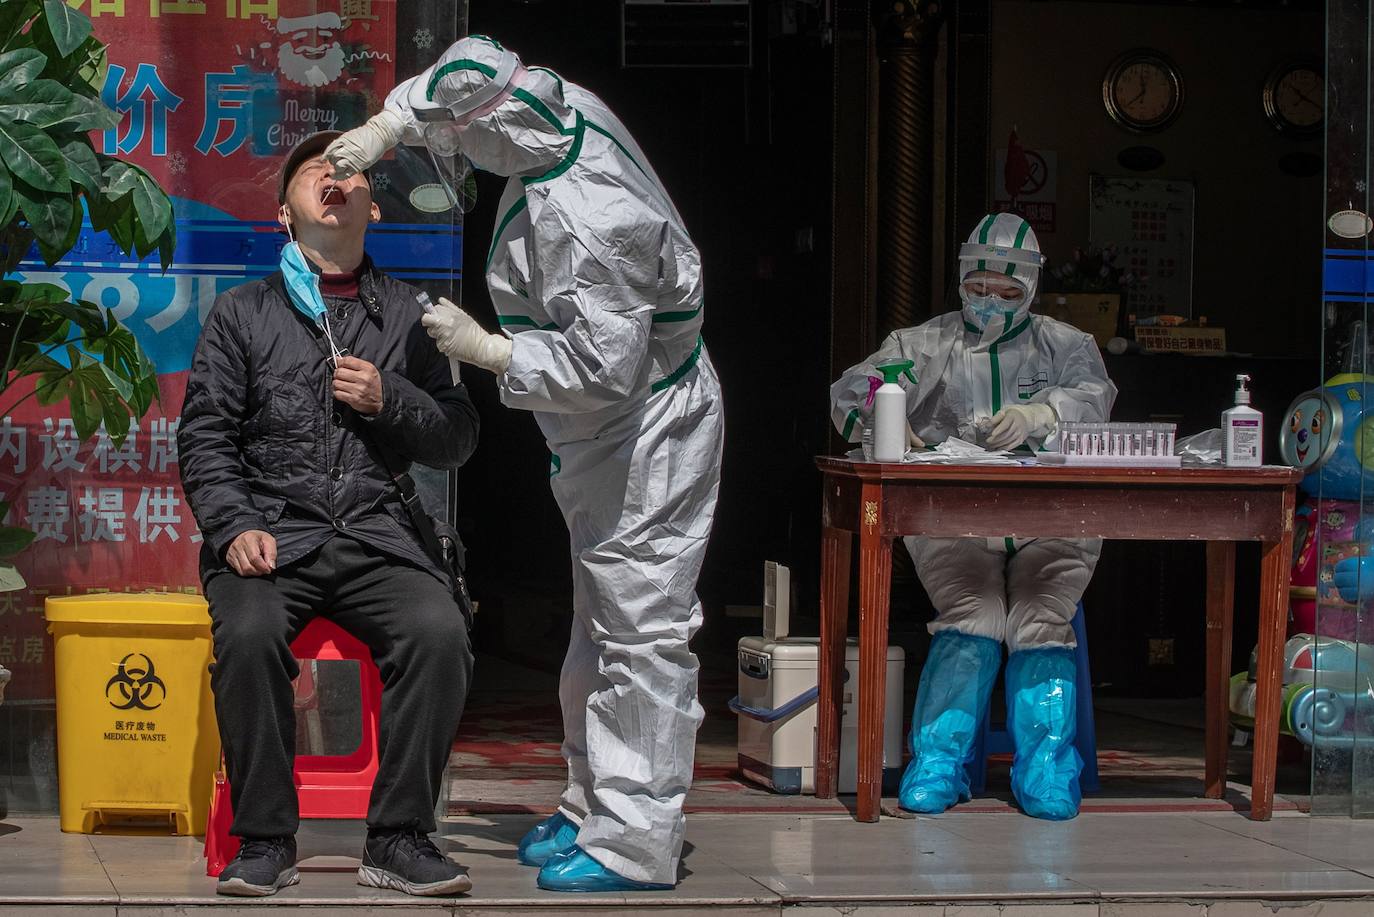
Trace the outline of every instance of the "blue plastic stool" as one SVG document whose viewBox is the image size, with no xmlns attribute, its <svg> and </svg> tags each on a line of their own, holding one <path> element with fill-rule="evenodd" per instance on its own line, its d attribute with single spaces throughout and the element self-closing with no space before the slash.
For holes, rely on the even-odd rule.
<svg viewBox="0 0 1374 917">
<path fill-rule="evenodd" d="M 1097 792 L 1100 788 L 1097 762 L 1091 679 L 1083 607 L 1081 601 L 1071 622 L 1077 644 L 1075 655 L 1077 670 L 1077 717 L 1075 745 L 1083 761 L 1083 767 L 1079 777 L 1080 791 L 1085 794 Z M 1003 722 L 994 729 L 988 713 L 984 718 L 973 748 L 973 757 L 967 768 L 973 796 L 981 795 L 985 791 L 988 756 L 996 754 L 1014 754 L 1013 741 Z"/>
</svg>

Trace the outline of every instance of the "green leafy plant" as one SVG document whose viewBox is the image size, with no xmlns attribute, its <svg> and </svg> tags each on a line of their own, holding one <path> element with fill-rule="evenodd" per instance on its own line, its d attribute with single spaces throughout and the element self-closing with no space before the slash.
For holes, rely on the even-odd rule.
<svg viewBox="0 0 1374 917">
<path fill-rule="evenodd" d="M 54 265 L 74 248 L 86 219 L 94 230 L 108 234 L 123 253 L 142 259 L 157 251 L 163 270 L 170 266 L 176 242 L 171 201 L 149 174 L 138 167 L 97 151 L 89 132 L 115 129 L 121 118 L 100 99 L 107 72 L 106 45 L 93 35 L 90 19 L 61 0 L 0 0 L 0 239 L 0 410 L 1 418 L 32 397 L 42 406 L 67 401 L 77 436 L 84 442 L 103 426 L 115 444 L 124 442 L 132 417 L 141 417 L 159 397 L 155 368 L 130 331 L 98 304 L 72 299 L 62 287 L 8 278 L 35 246 L 45 264 Z M 23 586 L 11 559 L 30 545 L 34 535 L 21 527 L 0 525 L 0 591 Z M 0 520 L 5 519 L 10 506 L 0 501 Z"/>
</svg>

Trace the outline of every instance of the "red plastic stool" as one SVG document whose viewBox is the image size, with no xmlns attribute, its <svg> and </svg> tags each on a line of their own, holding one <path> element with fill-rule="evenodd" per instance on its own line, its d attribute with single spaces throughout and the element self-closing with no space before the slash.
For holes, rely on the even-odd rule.
<svg viewBox="0 0 1374 917">
<path fill-rule="evenodd" d="M 327 619 L 319 616 L 311 621 L 291 645 L 293 655 L 300 660 L 358 661 L 359 665 L 362 718 L 361 740 L 357 749 L 346 756 L 296 755 L 293 771 L 301 818 L 365 818 L 373 783 L 379 767 L 378 740 L 382 687 L 379 673 L 365 644 Z M 222 768 L 216 773 L 204 848 L 208 875 L 217 877 L 237 852 L 240 840 L 229 833 L 233 818 L 228 781 Z M 311 678 L 308 668 L 302 668 L 301 679 Z"/>
</svg>

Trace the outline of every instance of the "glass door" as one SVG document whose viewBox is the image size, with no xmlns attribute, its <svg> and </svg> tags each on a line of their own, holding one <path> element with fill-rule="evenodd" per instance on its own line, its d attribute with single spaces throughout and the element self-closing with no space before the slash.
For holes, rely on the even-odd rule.
<svg viewBox="0 0 1374 917">
<path fill-rule="evenodd" d="M 1326 7 L 1325 74 L 1295 75 L 1275 82 L 1268 103 L 1281 115 L 1285 105 L 1294 118 L 1324 77 L 1325 191 L 1323 218 L 1323 407 L 1305 422 L 1325 423 L 1331 458 L 1323 464 L 1310 522 L 1316 526 L 1316 636 L 1305 646 L 1288 645 L 1289 669 L 1312 669 L 1312 690 L 1304 695 L 1298 679 L 1287 678 L 1285 708 L 1296 732 L 1308 735 L 1312 748 L 1312 813 L 1364 817 L 1374 815 L 1374 585 L 1374 487 L 1374 413 L 1364 414 L 1374 390 L 1369 331 L 1371 294 L 1374 290 L 1370 244 L 1371 25 L 1374 21 L 1374 5 L 1368 0 L 1328 0 Z"/>
</svg>

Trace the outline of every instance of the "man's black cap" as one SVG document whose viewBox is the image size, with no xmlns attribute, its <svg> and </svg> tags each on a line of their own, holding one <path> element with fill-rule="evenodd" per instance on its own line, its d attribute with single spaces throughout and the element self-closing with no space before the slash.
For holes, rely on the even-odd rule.
<svg viewBox="0 0 1374 917">
<path fill-rule="evenodd" d="M 279 172 L 278 187 L 279 204 L 285 202 L 285 192 L 291 178 L 301 165 L 311 159 L 319 157 L 330 144 L 344 132 L 334 130 L 327 130 L 313 133 L 301 140 L 285 159 Z M 366 169 L 363 174 L 371 186 L 371 175 Z"/>
</svg>

